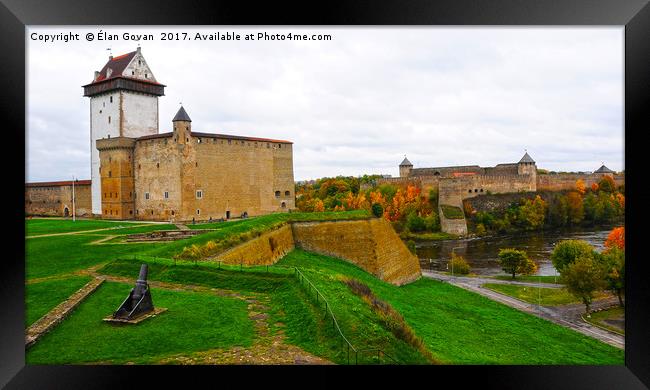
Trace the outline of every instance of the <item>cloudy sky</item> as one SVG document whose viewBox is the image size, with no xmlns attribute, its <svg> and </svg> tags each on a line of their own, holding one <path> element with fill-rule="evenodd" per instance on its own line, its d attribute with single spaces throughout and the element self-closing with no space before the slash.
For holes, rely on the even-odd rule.
<svg viewBox="0 0 650 390">
<path fill-rule="evenodd" d="M 398 165 L 406 154 L 415 167 L 479 164 L 485 166 L 518 161 L 526 148 L 539 167 L 554 170 L 593 171 L 603 162 L 616 171 L 624 170 L 623 76 L 624 28 L 452 28 L 430 27 L 406 28 L 341 28 L 205 27 L 169 28 L 101 27 L 102 31 L 119 34 L 119 41 L 86 41 L 85 34 L 98 32 L 100 27 L 68 28 L 40 27 L 27 29 L 27 88 L 26 181 L 66 180 L 73 176 L 90 179 L 89 100 L 83 96 L 82 86 L 92 81 L 93 73 L 107 63 L 109 46 L 115 56 L 135 50 L 139 42 L 123 40 L 123 33 L 154 34 L 154 41 L 140 41 L 142 52 L 158 81 L 168 86 L 160 100 L 160 132 L 171 131 L 173 117 L 181 101 L 193 121 L 194 131 L 287 139 L 294 142 L 294 172 L 296 181 L 326 176 L 377 173 L 398 175 Z M 186 33 L 193 39 L 196 33 L 234 32 L 241 34 L 274 33 L 331 34 L 330 41 L 161 41 L 160 32 Z M 70 32 L 79 33 L 80 42 L 47 42 L 30 40 L 31 34 L 56 34 Z"/>
</svg>

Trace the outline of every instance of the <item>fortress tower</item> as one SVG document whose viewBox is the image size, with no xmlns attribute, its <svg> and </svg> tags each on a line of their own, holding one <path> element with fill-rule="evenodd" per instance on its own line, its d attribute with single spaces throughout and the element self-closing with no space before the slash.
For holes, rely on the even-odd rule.
<svg viewBox="0 0 650 390">
<path fill-rule="evenodd" d="M 401 178 L 403 178 L 408 177 L 413 166 L 411 162 L 405 156 L 404 160 L 400 163 L 399 168 L 399 174 Z"/>
<path fill-rule="evenodd" d="M 526 153 L 517 164 L 518 174 L 521 175 L 531 175 L 532 177 L 536 177 L 537 169 L 535 161 L 531 158 L 527 152 Z"/>
<path fill-rule="evenodd" d="M 96 141 L 106 138 L 119 137 L 137 138 L 142 136 L 157 134 L 159 130 L 159 114 L 158 97 L 164 95 L 164 85 L 157 82 L 152 72 L 138 47 L 136 51 L 121 55 L 116 57 L 110 56 L 108 61 L 100 71 L 95 73 L 92 83 L 83 86 L 84 90 L 84 96 L 90 97 L 90 127 L 92 214 L 102 214 L 102 206 L 103 194 L 101 188 L 101 181 L 99 151 L 96 147 Z"/>
</svg>

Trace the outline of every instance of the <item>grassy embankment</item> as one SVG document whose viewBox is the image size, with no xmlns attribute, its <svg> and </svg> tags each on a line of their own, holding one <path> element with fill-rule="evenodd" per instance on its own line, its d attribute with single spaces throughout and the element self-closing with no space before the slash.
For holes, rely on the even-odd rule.
<svg viewBox="0 0 650 390">
<path fill-rule="evenodd" d="M 379 324 L 367 329 L 368 321 L 363 302 L 356 296 L 350 293 L 346 285 L 339 281 L 340 276 L 353 277 L 367 284 L 377 296 L 397 309 L 435 357 L 444 362 L 455 364 L 623 364 L 623 351 L 540 318 L 521 312 L 478 295 L 444 283 L 424 278 L 405 286 L 397 287 L 381 281 L 352 264 L 328 257 L 295 250 L 277 264 L 298 266 L 308 276 L 330 301 L 336 313 L 346 325 L 342 327 L 348 336 L 359 342 Z"/>
<path fill-rule="evenodd" d="M 59 219 L 39 218 L 26 220 L 26 236 L 34 236 L 46 234 L 63 233 L 83 231 L 88 230 L 112 228 L 117 228 L 120 226 L 130 226 L 134 224 L 131 222 L 96 220 L 84 220 L 80 219 L 75 221 L 68 219 Z"/>
<path fill-rule="evenodd" d="M 517 285 L 497 284 L 484 284 L 483 287 L 521 300 L 530 303 L 551 306 L 579 303 L 581 302 L 563 288 L 541 288 Z M 612 295 L 605 292 L 600 292 L 596 294 L 594 299 L 599 299 L 608 297 Z"/>
<path fill-rule="evenodd" d="M 441 205 L 440 207 L 442 210 L 444 217 L 450 219 L 463 219 L 464 217 L 464 213 L 462 209 L 458 207 L 449 205 Z"/>
</svg>

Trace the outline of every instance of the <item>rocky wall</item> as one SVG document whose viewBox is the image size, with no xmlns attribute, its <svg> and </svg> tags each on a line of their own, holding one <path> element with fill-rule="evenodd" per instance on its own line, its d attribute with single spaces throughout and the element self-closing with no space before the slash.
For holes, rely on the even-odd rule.
<svg viewBox="0 0 650 390">
<path fill-rule="evenodd" d="M 245 243 L 235 247 L 217 256 L 217 260 L 221 260 L 226 264 L 265 265 L 273 264 L 289 252 L 294 249 L 294 241 L 292 233 L 292 229 L 290 225 L 285 225 L 280 228 L 264 234 Z"/>
</svg>

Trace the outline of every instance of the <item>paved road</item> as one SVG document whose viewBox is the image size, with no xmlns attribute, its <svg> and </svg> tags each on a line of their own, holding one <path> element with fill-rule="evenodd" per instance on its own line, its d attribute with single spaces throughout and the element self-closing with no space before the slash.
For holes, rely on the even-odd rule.
<svg viewBox="0 0 650 390">
<path fill-rule="evenodd" d="M 533 304 L 481 287 L 485 283 L 499 283 L 524 285 L 533 287 L 558 288 L 563 286 L 545 283 L 537 283 L 519 282 L 477 277 L 452 277 L 446 274 L 436 272 L 422 271 L 423 276 L 443 281 L 476 293 L 519 310 L 532 314 L 556 323 L 624 350 L 625 342 L 624 336 L 604 330 L 582 320 L 581 315 L 584 311 L 584 305 L 576 304 L 557 306 L 544 306 Z M 592 310 L 615 305 L 619 302 L 616 297 L 595 301 L 592 305 Z"/>
</svg>

